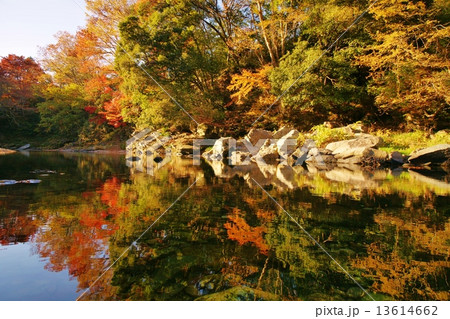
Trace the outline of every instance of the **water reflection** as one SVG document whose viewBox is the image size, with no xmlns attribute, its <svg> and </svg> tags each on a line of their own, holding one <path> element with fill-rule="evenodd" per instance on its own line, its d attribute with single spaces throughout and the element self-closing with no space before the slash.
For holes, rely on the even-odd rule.
<svg viewBox="0 0 450 319">
<path fill-rule="evenodd" d="M 377 299 L 396 300 L 449 300 L 449 250 L 450 240 L 449 201 L 450 189 L 446 173 L 396 170 L 363 171 L 353 168 L 338 168 L 323 172 L 309 168 L 282 166 L 259 167 L 255 165 L 229 167 L 221 163 L 204 163 L 200 166 L 192 166 L 192 160 L 175 158 L 152 176 L 129 170 L 121 156 L 83 154 L 31 153 L 29 158 L 17 154 L 0 157 L 0 179 L 24 179 L 37 177 L 33 170 L 54 170 L 54 174 L 39 177 L 43 182 L 38 185 L 13 185 L 0 187 L 0 242 L 6 249 L 0 251 L 0 258 L 8 258 L 8 246 L 26 242 L 42 262 L 34 267 L 44 267 L 49 272 L 67 272 L 67 278 L 48 279 L 68 284 L 76 280 L 78 295 L 93 283 L 96 278 L 190 185 L 199 177 L 197 184 L 161 218 L 141 240 L 102 277 L 82 299 L 93 300 L 368 300 L 367 296 L 346 276 L 252 180 L 256 180 L 318 241 L 349 271 L 351 275 Z"/>
</svg>

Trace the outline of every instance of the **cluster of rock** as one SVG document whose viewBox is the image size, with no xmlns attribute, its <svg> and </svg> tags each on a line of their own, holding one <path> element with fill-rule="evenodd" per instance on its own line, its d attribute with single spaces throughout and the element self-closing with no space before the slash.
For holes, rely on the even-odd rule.
<svg viewBox="0 0 450 319">
<path fill-rule="evenodd" d="M 382 146 L 383 140 L 379 137 L 360 132 L 353 134 L 354 138 L 331 143 L 322 148 L 318 148 L 312 139 L 307 139 L 299 146 L 297 142 L 301 133 L 295 129 L 287 127 L 283 127 L 275 133 L 260 129 L 252 129 L 245 138 L 236 141 L 228 136 L 217 139 L 212 149 L 202 154 L 207 161 L 221 161 L 227 158 L 232 165 L 244 165 L 252 162 L 271 165 L 279 163 L 287 163 L 292 166 L 308 164 L 320 169 L 328 169 L 338 166 L 350 166 L 354 165 L 374 167 L 384 166 L 415 165 L 440 165 L 448 162 L 450 158 L 450 144 L 442 144 L 413 152 L 409 158 L 396 151 L 390 154 L 378 148 Z"/>
<path fill-rule="evenodd" d="M 398 152 L 389 153 L 379 148 L 383 145 L 383 141 L 380 137 L 365 133 L 360 129 L 350 126 L 341 129 L 352 139 L 344 140 L 330 143 L 322 148 L 317 147 L 313 139 L 307 139 L 297 130 L 291 127 L 283 127 L 275 132 L 254 128 L 243 138 L 237 140 L 231 137 L 224 137 L 209 140 L 201 139 L 206 134 L 195 134 L 183 133 L 171 139 L 163 136 L 159 133 L 149 132 L 135 136 L 135 141 L 127 146 L 127 158 L 133 160 L 144 159 L 145 164 L 148 158 L 154 158 L 155 162 L 161 161 L 168 153 L 184 157 L 195 157 L 199 150 L 205 160 L 214 168 L 223 171 L 222 163 L 234 167 L 233 171 L 246 172 L 253 169 L 247 166 L 257 166 L 259 170 L 265 171 L 270 170 L 270 166 L 276 167 L 280 164 L 292 167 L 301 166 L 306 167 L 310 170 L 330 170 L 336 167 L 366 167 L 373 168 L 385 166 L 395 167 L 402 166 L 409 167 L 442 165 L 449 167 L 450 160 L 450 144 L 443 144 L 416 151 L 407 157 Z M 283 175 L 282 171 L 275 173 Z"/>
</svg>

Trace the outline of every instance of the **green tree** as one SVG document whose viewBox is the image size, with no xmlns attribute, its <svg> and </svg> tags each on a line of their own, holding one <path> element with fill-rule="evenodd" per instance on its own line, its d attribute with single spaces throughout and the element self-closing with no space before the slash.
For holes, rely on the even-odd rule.
<svg viewBox="0 0 450 319">
<path fill-rule="evenodd" d="M 56 86 L 50 86 L 44 94 L 46 101 L 38 104 L 38 107 L 41 118 L 39 129 L 43 132 L 58 136 L 60 145 L 69 142 L 73 142 L 77 140 L 81 129 L 87 121 L 88 114 L 84 109 L 87 105 L 83 97 L 83 92 L 82 87 L 75 84 L 70 84 L 62 87 Z"/>
<path fill-rule="evenodd" d="M 309 13 L 298 41 L 290 52 L 283 56 L 278 67 L 274 69 L 270 76 L 273 91 L 277 96 L 285 93 L 281 102 L 282 116 L 289 121 L 308 129 L 313 125 L 328 120 L 343 123 L 359 120 L 371 105 L 371 100 L 365 90 L 365 75 L 364 70 L 352 65 L 353 57 L 361 52 L 361 48 L 367 40 L 362 27 L 364 23 L 355 26 L 344 36 L 335 42 L 340 36 L 362 12 L 362 5 L 351 1 L 332 1 L 325 4 L 320 1 L 315 3 L 311 2 L 307 11 Z"/>
<path fill-rule="evenodd" d="M 162 90 L 151 78 L 152 77 L 188 111 L 199 121 L 211 121 L 222 107 L 224 98 L 220 81 L 221 71 L 225 68 L 227 56 L 225 46 L 214 33 L 209 32 L 203 21 L 203 13 L 196 10 L 189 1 L 172 0 L 165 2 L 159 2 L 155 5 L 149 5 L 145 2 L 137 7 L 135 15 L 128 17 L 120 26 L 122 42 L 117 51 L 116 64 L 120 74 L 124 79 L 123 91 L 129 95 L 133 104 L 124 114 L 125 119 L 138 125 L 149 125 L 186 124 L 191 121 L 184 113 Z"/>
</svg>

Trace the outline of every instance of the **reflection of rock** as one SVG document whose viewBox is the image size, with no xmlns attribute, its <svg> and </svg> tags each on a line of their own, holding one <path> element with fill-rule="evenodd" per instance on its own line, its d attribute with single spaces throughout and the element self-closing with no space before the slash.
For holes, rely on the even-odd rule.
<svg viewBox="0 0 450 319">
<path fill-rule="evenodd" d="M 277 166 L 275 165 L 269 165 L 256 161 L 257 165 L 261 172 L 264 176 L 265 178 L 270 179 L 276 174 Z"/>
<path fill-rule="evenodd" d="M 248 152 L 237 151 L 233 151 L 232 153 L 231 151 L 230 164 L 233 165 L 249 165 L 251 162 L 251 154 Z"/>
<path fill-rule="evenodd" d="M 288 187 L 287 188 L 291 189 L 295 188 L 294 180 L 295 176 L 295 172 L 291 166 L 281 164 L 277 166 L 276 175 L 276 176 L 280 182 L 281 182 Z"/>
<path fill-rule="evenodd" d="M 412 179 L 416 180 L 429 185 L 435 187 L 442 189 L 450 193 L 450 184 L 442 180 L 437 179 L 430 176 L 426 176 L 416 171 L 410 170 L 408 171 Z"/>
<path fill-rule="evenodd" d="M 370 175 L 366 172 L 361 170 L 353 171 L 345 168 L 337 167 L 330 171 L 325 172 L 325 176 L 330 180 L 350 184 L 357 187 L 361 189 L 373 188 L 378 186 L 378 182 L 372 179 Z"/>
<path fill-rule="evenodd" d="M 443 163 L 450 159 L 450 144 L 440 144 L 434 146 L 419 150 L 412 153 L 409 158 L 409 163 L 417 165 L 421 165 L 429 163 L 432 165 L 438 165 Z"/>
<path fill-rule="evenodd" d="M 27 149 L 30 148 L 31 145 L 30 144 L 26 144 L 22 146 L 17 149 L 18 151 L 22 151 Z"/>
</svg>

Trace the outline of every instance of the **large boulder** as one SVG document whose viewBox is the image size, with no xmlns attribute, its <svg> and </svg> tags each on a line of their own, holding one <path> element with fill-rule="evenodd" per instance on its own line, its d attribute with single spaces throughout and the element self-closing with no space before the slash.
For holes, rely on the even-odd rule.
<svg viewBox="0 0 450 319">
<path fill-rule="evenodd" d="M 216 141 L 212 149 L 211 158 L 213 160 L 223 160 L 223 159 L 228 157 L 229 147 L 230 149 L 230 143 L 233 139 L 230 137 L 222 137 Z"/>
<path fill-rule="evenodd" d="M 449 160 L 450 158 L 450 144 L 441 144 L 419 150 L 412 153 L 408 159 L 409 163 L 416 165 L 425 165 L 423 164 L 439 165 Z"/>
<path fill-rule="evenodd" d="M 294 130 L 294 128 L 288 126 L 284 126 L 279 129 L 279 130 L 274 133 L 272 138 L 275 139 L 279 139 L 283 137 L 289 133 L 290 132 Z"/>
<path fill-rule="evenodd" d="M 270 140 L 267 140 L 265 144 L 263 145 L 259 151 L 252 159 L 259 163 L 272 164 L 276 164 L 278 161 L 279 157 L 278 148 L 276 144 L 272 143 L 270 143 Z"/>
<path fill-rule="evenodd" d="M 358 164 L 366 166 L 378 166 L 383 163 L 387 161 L 389 157 L 388 153 L 382 150 L 372 148 L 368 147 L 357 147 L 359 148 L 354 148 L 338 154 L 334 155 L 338 163 L 343 164 Z"/>
<path fill-rule="evenodd" d="M 384 141 L 379 137 L 368 134 L 358 134 L 356 138 L 348 140 L 340 141 L 331 143 L 326 146 L 326 149 L 332 151 L 333 156 L 334 155 L 351 152 L 351 149 L 375 148 L 377 148 Z"/>
<path fill-rule="evenodd" d="M 297 140 L 300 134 L 300 132 L 294 129 L 290 131 L 285 135 L 279 138 L 276 144 L 279 152 L 279 155 L 284 158 L 286 158 L 296 150 Z"/>
<path fill-rule="evenodd" d="M 266 130 L 260 129 L 251 129 L 250 131 L 245 138 L 246 139 L 251 142 L 252 145 L 256 145 L 257 144 L 259 140 L 264 140 L 271 139 L 272 137 L 272 133 Z"/>
</svg>

